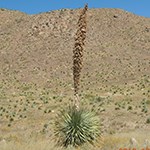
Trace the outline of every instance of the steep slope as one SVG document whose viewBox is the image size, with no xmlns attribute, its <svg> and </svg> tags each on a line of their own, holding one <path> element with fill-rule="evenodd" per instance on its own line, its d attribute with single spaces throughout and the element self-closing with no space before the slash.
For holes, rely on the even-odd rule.
<svg viewBox="0 0 150 150">
<path fill-rule="evenodd" d="M 46 84 L 46 81 L 54 78 L 58 78 L 63 81 L 72 80 L 72 52 L 74 41 L 74 37 L 76 30 L 76 25 L 79 13 L 79 10 L 69 10 L 65 9 L 36 15 L 28 15 L 16 11 L 0 10 L 0 16 L 1 20 L 0 27 L 0 68 L 1 72 L 0 77 L 1 79 L 16 78 L 19 80 L 27 82 L 34 82 L 38 84 Z M 116 9 L 90 9 L 88 12 L 88 30 L 86 42 L 86 50 L 84 56 L 84 64 L 83 75 L 88 77 L 88 81 L 98 80 L 100 82 L 110 83 L 119 82 L 128 82 L 139 79 L 142 76 L 150 73 L 150 31 L 150 19 L 148 18 L 140 17 L 122 10 Z"/>
</svg>

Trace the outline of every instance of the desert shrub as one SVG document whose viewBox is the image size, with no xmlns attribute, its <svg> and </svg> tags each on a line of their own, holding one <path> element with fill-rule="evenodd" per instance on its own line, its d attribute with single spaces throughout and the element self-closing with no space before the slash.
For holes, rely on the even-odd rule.
<svg viewBox="0 0 150 150">
<path fill-rule="evenodd" d="M 133 109 L 132 106 L 128 106 L 127 110 L 132 110 Z"/>
<path fill-rule="evenodd" d="M 148 119 L 147 117 L 146 123 L 150 124 L 150 116 Z"/>
<path fill-rule="evenodd" d="M 1 8 L 0 10 L 3 11 L 5 11 L 7 9 Z"/>
<path fill-rule="evenodd" d="M 147 107 L 145 106 L 147 105 L 143 105 L 142 112 L 147 113 L 148 111 Z"/>
<path fill-rule="evenodd" d="M 86 142 L 94 143 L 93 142 L 93 140 L 96 140 L 100 135 L 100 123 L 99 118 L 94 112 L 83 109 L 78 110 L 74 107 L 70 107 L 66 110 L 63 110 L 58 116 L 55 123 L 55 133 L 57 140 L 58 138 L 58 143 L 66 147 L 70 145 L 75 146 L 79 146 Z"/>
</svg>

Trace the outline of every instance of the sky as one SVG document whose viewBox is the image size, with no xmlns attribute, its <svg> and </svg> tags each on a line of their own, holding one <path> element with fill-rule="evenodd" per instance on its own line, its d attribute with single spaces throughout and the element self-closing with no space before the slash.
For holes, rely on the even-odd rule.
<svg viewBox="0 0 150 150">
<path fill-rule="evenodd" d="M 66 8 L 74 9 L 84 7 L 85 3 L 88 3 L 89 8 L 119 8 L 138 15 L 150 18 L 150 0 L 0 0 L 0 8 L 4 8 L 14 10 L 18 10 L 24 12 L 28 14 L 38 14 L 38 13 L 50 11 L 55 10 Z"/>
</svg>

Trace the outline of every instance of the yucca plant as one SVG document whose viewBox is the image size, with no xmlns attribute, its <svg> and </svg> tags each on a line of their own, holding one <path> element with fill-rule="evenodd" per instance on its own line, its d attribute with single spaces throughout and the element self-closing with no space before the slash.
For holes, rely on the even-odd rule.
<svg viewBox="0 0 150 150">
<path fill-rule="evenodd" d="M 74 92 L 75 98 L 73 106 L 68 109 L 66 109 L 60 113 L 56 119 L 55 126 L 55 133 L 57 140 L 58 138 L 58 143 L 66 147 L 70 145 L 75 146 L 79 146 L 86 142 L 88 142 L 92 143 L 100 134 L 100 129 L 99 118 L 94 112 L 88 111 L 79 107 L 80 102 L 79 99 L 78 94 L 80 82 L 80 78 L 83 61 L 83 53 L 84 43 L 86 35 L 86 12 L 88 8 L 87 4 L 81 12 L 78 23 L 78 29 L 76 35 L 75 41 L 75 45 L 73 51 L 73 74 L 74 88 Z"/>
<path fill-rule="evenodd" d="M 75 106 L 73 107 L 69 107 L 69 109 L 65 110 L 64 110 L 58 115 L 57 120 L 55 123 L 55 133 L 58 139 L 58 143 L 66 147 L 70 145 L 75 146 L 79 146 L 85 143 L 85 142 L 89 142 L 92 143 L 100 134 L 100 130 L 99 117 L 94 114 L 96 113 L 83 109 L 77 110 Z"/>
</svg>

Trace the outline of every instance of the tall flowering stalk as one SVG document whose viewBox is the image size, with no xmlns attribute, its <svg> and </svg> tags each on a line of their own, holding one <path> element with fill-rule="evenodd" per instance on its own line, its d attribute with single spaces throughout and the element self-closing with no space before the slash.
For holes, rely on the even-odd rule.
<svg viewBox="0 0 150 150">
<path fill-rule="evenodd" d="M 78 22 L 78 27 L 75 38 L 75 43 L 73 51 L 73 73 L 74 87 L 75 103 L 76 108 L 79 108 L 79 98 L 78 94 L 80 83 L 81 70 L 83 65 L 83 52 L 85 43 L 86 33 L 87 24 L 86 19 L 86 13 L 88 9 L 88 5 L 86 4 L 84 8 L 81 12 Z"/>
</svg>

